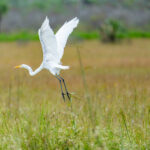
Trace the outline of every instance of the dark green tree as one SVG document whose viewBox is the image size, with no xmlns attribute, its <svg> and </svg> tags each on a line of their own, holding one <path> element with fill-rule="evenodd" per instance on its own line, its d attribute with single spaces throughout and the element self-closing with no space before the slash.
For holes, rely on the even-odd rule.
<svg viewBox="0 0 150 150">
<path fill-rule="evenodd" d="M 1 27 L 3 15 L 8 11 L 8 5 L 6 3 L 2 2 L 0 2 L 0 30 L 1 32 Z"/>
</svg>

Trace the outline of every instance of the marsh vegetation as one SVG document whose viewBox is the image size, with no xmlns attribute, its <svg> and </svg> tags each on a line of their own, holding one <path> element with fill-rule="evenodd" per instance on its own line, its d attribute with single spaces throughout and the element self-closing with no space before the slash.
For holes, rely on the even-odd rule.
<svg viewBox="0 0 150 150">
<path fill-rule="evenodd" d="M 8 43 L 6 42 L 0 43 L 0 92 L 0 149 L 10 150 L 23 149 L 42 150 L 49 149 L 54 150 L 58 149 L 67 150 L 81 149 L 90 150 L 123 150 L 127 149 L 138 150 L 145 150 L 150 148 L 150 48 L 149 39 L 136 39 L 131 42 L 127 42 L 115 44 L 108 44 L 106 45 L 95 40 L 72 44 L 66 48 L 63 60 L 63 65 L 70 65 L 71 69 L 61 73 L 67 83 L 69 89 L 72 94 L 72 104 L 69 101 L 63 102 L 60 91 L 58 82 L 48 71 L 44 70 L 35 77 L 30 77 L 26 70 L 15 70 L 13 66 L 23 63 L 30 64 L 34 69 L 42 62 L 42 54 L 41 47 L 39 42 L 14 42 Z M 83 67 L 81 69 L 78 57 L 77 49 L 79 50 Z M 84 73 L 80 71 L 83 69 Z"/>
</svg>

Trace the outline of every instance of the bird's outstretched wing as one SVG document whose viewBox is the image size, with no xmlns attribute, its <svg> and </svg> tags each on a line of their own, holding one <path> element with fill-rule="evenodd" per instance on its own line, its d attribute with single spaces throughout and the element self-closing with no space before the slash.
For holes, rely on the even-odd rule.
<svg viewBox="0 0 150 150">
<path fill-rule="evenodd" d="M 75 18 L 70 21 L 65 23 L 57 32 L 55 36 L 56 36 L 57 44 L 58 48 L 59 58 L 60 60 L 62 57 L 64 52 L 64 48 L 66 44 L 67 40 L 69 36 L 72 32 L 74 28 L 76 28 L 79 22 L 79 20 L 77 17 Z"/>
<path fill-rule="evenodd" d="M 49 24 L 49 20 L 46 16 L 46 18 L 43 23 L 41 27 L 38 32 L 40 41 L 42 46 L 43 52 L 43 60 L 48 61 L 54 61 L 58 60 L 57 44 L 56 38 L 53 31 L 50 26 Z"/>
</svg>

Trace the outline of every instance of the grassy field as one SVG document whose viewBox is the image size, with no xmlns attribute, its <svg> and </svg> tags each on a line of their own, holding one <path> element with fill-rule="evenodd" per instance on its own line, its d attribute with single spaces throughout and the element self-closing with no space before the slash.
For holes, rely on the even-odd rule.
<svg viewBox="0 0 150 150">
<path fill-rule="evenodd" d="M 69 90 L 72 94 L 72 102 L 67 101 L 64 103 L 62 99 L 58 80 L 45 70 L 33 77 L 29 76 L 27 71 L 22 69 L 17 70 L 12 67 L 24 63 L 33 66 L 34 69 L 39 66 L 42 60 L 42 54 L 41 47 L 39 42 L 22 42 L 0 43 L 0 119 L 0 149 L 5 150 L 67 150 L 150 150 L 150 39 L 137 39 L 116 44 L 103 44 L 98 41 L 87 41 L 72 44 L 65 49 L 65 54 L 63 60 L 63 65 L 70 65 L 71 69 L 66 71 L 60 72 L 66 81 Z M 77 50 L 78 49 L 82 58 L 83 69 L 80 65 Z"/>
<path fill-rule="evenodd" d="M 33 32 L 23 31 L 21 33 L 21 31 L 17 33 L 15 32 L 16 33 L 11 32 L 13 33 L 0 33 L 0 42 L 4 42 L 8 41 L 6 42 L 23 41 L 39 41 L 39 37 L 37 33 Z M 116 34 L 116 37 L 119 39 L 124 39 L 141 38 L 150 38 L 150 31 L 130 30 L 129 31 L 125 31 L 122 33 Z M 98 39 L 97 40 L 101 39 L 101 36 L 103 35 L 100 35 L 99 30 L 92 31 L 90 30 L 88 31 L 76 31 L 72 33 L 72 35 L 73 39 L 90 40 L 94 40 Z"/>
</svg>

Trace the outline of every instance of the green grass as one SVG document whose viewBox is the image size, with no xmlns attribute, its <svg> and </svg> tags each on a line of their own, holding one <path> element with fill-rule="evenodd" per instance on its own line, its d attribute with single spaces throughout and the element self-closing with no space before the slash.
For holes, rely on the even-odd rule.
<svg viewBox="0 0 150 150">
<path fill-rule="evenodd" d="M 25 41 L 30 41 L 30 40 L 34 41 L 39 40 L 38 35 L 39 34 L 36 34 L 28 32 L 21 32 L 17 33 L 9 33 L 11 34 L 1 33 L 0 36 L 0 41 L 4 42 L 2 41 L 8 41 L 8 42 L 20 40 Z"/>
<path fill-rule="evenodd" d="M 1 33 L 0 36 L 0 40 L 1 42 L 8 41 L 8 42 L 21 40 L 22 41 L 35 41 L 39 40 L 38 34 L 36 33 L 28 32 L 22 31 L 24 32 L 14 33 L 7 34 L 5 33 Z M 82 32 L 83 31 L 79 32 L 75 31 L 72 35 L 73 38 L 74 36 L 74 39 L 80 39 L 87 40 L 100 39 L 100 35 L 98 31 Z M 118 38 L 150 38 L 150 32 L 138 31 L 130 31 L 123 34 L 124 33 L 122 33 L 118 35 L 117 34 Z"/>
<path fill-rule="evenodd" d="M 150 32 L 148 31 L 149 32 L 143 31 L 128 31 L 127 33 L 118 35 L 119 38 L 150 38 Z"/>
</svg>

